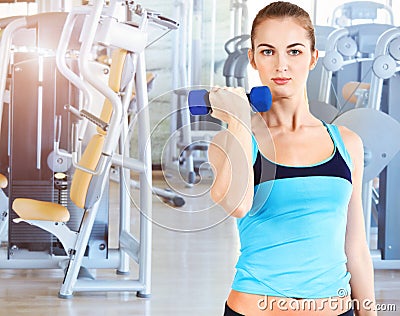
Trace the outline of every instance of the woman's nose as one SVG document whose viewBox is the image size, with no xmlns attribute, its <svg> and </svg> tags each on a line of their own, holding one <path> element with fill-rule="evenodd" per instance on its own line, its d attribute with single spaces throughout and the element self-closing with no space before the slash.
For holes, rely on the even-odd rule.
<svg viewBox="0 0 400 316">
<path fill-rule="evenodd" d="M 276 71 L 279 72 L 284 72 L 288 70 L 287 61 L 283 56 L 277 56 L 276 65 Z"/>
</svg>

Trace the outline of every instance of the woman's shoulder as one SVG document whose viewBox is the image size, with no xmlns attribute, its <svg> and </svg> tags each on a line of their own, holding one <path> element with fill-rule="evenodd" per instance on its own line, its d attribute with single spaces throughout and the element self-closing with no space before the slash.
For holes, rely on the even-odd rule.
<svg viewBox="0 0 400 316">
<path fill-rule="evenodd" d="M 343 142 L 353 161 L 353 162 L 360 161 L 358 162 L 363 161 L 364 152 L 362 139 L 359 135 L 347 127 L 339 125 L 338 124 L 338 129 L 343 140 Z"/>
<path fill-rule="evenodd" d="M 340 125 L 337 126 L 337 127 L 343 140 L 343 141 L 348 149 L 355 147 L 358 148 L 361 146 L 362 148 L 362 140 L 360 136 L 356 133 L 347 127 Z"/>
</svg>

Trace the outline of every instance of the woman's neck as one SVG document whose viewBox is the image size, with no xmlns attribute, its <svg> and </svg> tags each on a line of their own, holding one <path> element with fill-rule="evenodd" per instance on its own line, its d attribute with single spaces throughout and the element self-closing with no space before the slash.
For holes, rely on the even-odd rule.
<svg viewBox="0 0 400 316">
<path fill-rule="evenodd" d="M 304 96 L 300 98 L 281 98 L 278 100 L 274 100 L 271 109 L 267 112 L 262 113 L 263 118 L 269 127 L 279 127 L 294 131 L 295 130 L 304 125 L 308 125 L 313 123 L 315 119 L 309 111 L 309 106 L 307 100 Z"/>
</svg>

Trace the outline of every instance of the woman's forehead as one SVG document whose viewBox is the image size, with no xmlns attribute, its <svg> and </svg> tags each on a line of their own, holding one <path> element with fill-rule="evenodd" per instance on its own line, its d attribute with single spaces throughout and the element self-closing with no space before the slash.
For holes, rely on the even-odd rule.
<svg viewBox="0 0 400 316">
<path fill-rule="evenodd" d="M 255 30 L 254 38 L 255 42 L 265 41 L 290 42 L 300 42 L 305 44 L 308 43 L 308 35 L 306 29 L 301 25 L 299 21 L 293 18 L 269 18 L 259 23 Z"/>
</svg>

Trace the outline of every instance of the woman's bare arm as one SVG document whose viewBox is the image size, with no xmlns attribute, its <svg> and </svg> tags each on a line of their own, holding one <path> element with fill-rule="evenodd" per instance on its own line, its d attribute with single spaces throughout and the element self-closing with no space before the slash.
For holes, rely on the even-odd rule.
<svg viewBox="0 0 400 316">
<path fill-rule="evenodd" d="M 212 116 L 222 120 L 228 124 L 227 129 L 220 132 L 213 139 L 209 147 L 208 153 L 209 161 L 212 166 L 214 174 L 214 181 L 211 188 L 211 197 L 215 202 L 219 204 L 231 215 L 235 217 L 243 217 L 251 207 L 253 198 L 254 185 L 252 163 L 252 145 L 250 108 L 246 97 L 242 91 L 224 89 L 215 91 L 210 94 L 210 100 L 213 107 L 213 111 Z"/>
<path fill-rule="evenodd" d="M 356 316 L 373 315 L 377 315 L 375 308 L 374 277 L 372 261 L 366 239 L 366 234 L 364 226 L 364 220 L 362 204 L 362 182 L 364 158 L 363 147 L 360 137 L 351 131 L 342 127 L 341 130 L 342 135 L 352 159 L 354 168 L 352 176 L 353 190 L 348 209 L 345 249 L 347 257 L 347 268 L 351 275 L 350 283 L 352 292 L 352 298 L 360 308 L 355 310 Z"/>
</svg>

